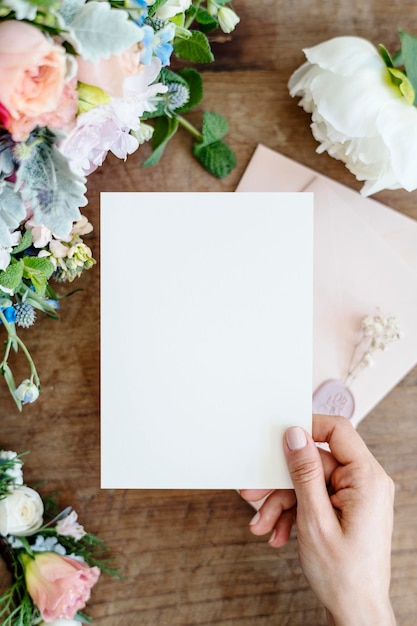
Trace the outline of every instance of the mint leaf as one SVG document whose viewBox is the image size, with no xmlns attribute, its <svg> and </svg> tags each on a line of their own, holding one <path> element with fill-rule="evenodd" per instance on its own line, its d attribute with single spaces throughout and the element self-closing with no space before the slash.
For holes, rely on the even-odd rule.
<svg viewBox="0 0 417 626">
<path fill-rule="evenodd" d="M 198 63 L 206 63 L 214 61 L 214 57 L 211 51 L 210 45 L 206 36 L 202 32 L 196 31 L 190 31 L 190 36 L 186 38 L 175 38 L 173 44 L 175 53 L 178 58 L 187 60 Z"/>
<path fill-rule="evenodd" d="M 205 112 L 203 117 L 202 132 L 203 139 L 199 142 L 195 143 L 193 147 L 193 154 L 210 173 L 218 178 L 225 178 L 236 165 L 236 158 L 232 150 L 221 140 L 228 131 L 229 127 L 228 123 L 221 115 L 211 112 Z"/>
<path fill-rule="evenodd" d="M 233 152 L 228 145 L 221 141 L 216 141 L 207 145 L 194 144 L 193 150 L 193 154 L 208 171 L 214 176 L 218 178 L 223 178 L 229 174 L 236 164 L 236 158 Z"/>
<path fill-rule="evenodd" d="M 220 115 L 216 113 L 212 112 L 205 112 L 203 119 L 202 131 L 204 144 L 208 144 L 215 141 L 222 139 L 223 136 L 227 134 L 229 127 L 227 120 Z"/>
<path fill-rule="evenodd" d="M 144 167 L 153 166 L 159 161 L 169 141 L 176 132 L 179 125 L 177 118 L 160 117 L 155 120 L 154 132 L 152 138 L 152 147 L 153 151 L 151 155 L 142 165 Z"/>
<path fill-rule="evenodd" d="M 22 279 L 23 275 L 23 260 L 18 260 L 20 261 L 10 263 L 5 271 L 0 271 L 0 289 L 3 287 L 9 290 L 14 291 L 19 285 Z"/>
<path fill-rule="evenodd" d="M 54 267 L 52 263 L 45 258 L 31 257 L 25 257 L 23 261 L 23 277 L 31 281 L 35 289 L 37 294 L 42 296 L 45 292 L 48 280 L 54 271 Z"/>
<path fill-rule="evenodd" d="M 21 239 L 18 245 L 14 246 L 12 250 L 12 254 L 15 255 L 25 250 L 32 244 L 33 238 L 31 230 L 26 230 Z"/>
<path fill-rule="evenodd" d="M 218 24 L 217 19 L 210 14 L 206 9 L 199 7 L 196 14 L 195 19 L 197 23 L 201 25 L 203 32 L 208 32 L 217 28 Z"/>
<path fill-rule="evenodd" d="M 413 104 L 417 104 L 417 37 L 401 30 L 400 29 L 399 34 L 401 42 L 402 57 L 407 76 L 414 90 L 414 99 Z"/>
</svg>

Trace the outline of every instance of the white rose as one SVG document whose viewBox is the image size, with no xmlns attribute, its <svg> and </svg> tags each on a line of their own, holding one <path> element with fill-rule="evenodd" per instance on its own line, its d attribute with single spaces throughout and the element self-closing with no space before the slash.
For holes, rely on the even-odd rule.
<svg viewBox="0 0 417 626">
<path fill-rule="evenodd" d="M 362 195 L 369 195 L 384 189 L 404 188 L 412 192 L 417 186 L 417 109 L 405 99 L 399 88 L 392 83 L 387 67 L 374 46 L 366 40 L 358 37 L 337 37 L 311 48 L 303 50 L 308 61 L 295 71 L 288 83 L 291 96 L 301 96 L 300 105 L 311 114 L 313 135 L 320 144 L 317 153 L 327 151 L 331 156 L 343 161 L 358 180 L 366 181 L 361 191 Z"/>
<path fill-rule="evenodd" d="M 163 19 L 168 19 L 175 16 L 179 13 L 183 13 L 189 8 L 191 4 L 191 0 L 167 0 L 164 4 L 157 9 L 155 13 L 156 17 Z"/>
<path fill-rule="evenodd" d="M 43 524 L 43 515 L 44 509 L 42 499 L 36 491 L 28 487 L 20 486 L 15 488 L 4 498 L 0 500 L 0 534 L 5 535 L 11 534 L 18 537 L 33 534 Z"/>
</svg>

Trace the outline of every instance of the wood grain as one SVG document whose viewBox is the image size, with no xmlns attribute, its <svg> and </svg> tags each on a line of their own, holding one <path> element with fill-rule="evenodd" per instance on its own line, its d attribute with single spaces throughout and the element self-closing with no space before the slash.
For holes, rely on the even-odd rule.
<svg viewBox="0 0 417 626">
<path fill-rule="evenodd" d="M 19 415 L 3 384 L 0 388 L 1 444 L 5 449 L 30 450 L 25 466 L 25 478 L 30 485 L 44 480 L 43 494 L 59 492 L 62 506 L 74 505 L 84 526 L 107 541 L 126 577 L 119 582 L 103 576 L 89 602 L 89 612 L 99 626 L 184 626 L 214 624 L 218 626 L 318 626 L 326 623 L 323 609 L 310 590 L 298 565 L 295 535 L 279 553 L 271 549 L 264 538 L 253 538 L 246 528 L 253 511 L 234 491 L 100 491 L 99 336 L 99 265 L 83 275 L 76 286 L 84 289 L 63 302 L 59 323 L 40 317 L 34 331 L 28 330 L 24 336 L 39 366 L 43 389 L 41 398 Z M 300 0 L 292 3 L 279 0 L 242 0 L 234 5 L 242 20 L 236 32 L 214 44 L 217 62 L 205 70 L 205 98 L 203 107 L 189 115 L 190 120 L 200 124 L 203 108 L 224 114 L 230 122 L 229 142 L 238 156 L 237 168 L 223 181 L 211 178 L 194 160 L 190 153 L 191 139 L 180 131 L 169 145 L 161 162 L 153 170 L 140 167 L 150 150 L 146 145 L 124 163 L 112 157 L 89 179 L 89 205 L 85 211 L 96 228 L 89 241 L 99 259 L 99 192 L 104 191 L 233 191 L 258 143 L 263 143 L 357 190 L 361 186 L 339 162 L 315 152 L 316 144 L 310 133 L 308 117 L 289 96 L 286 85 L 290 75 L 303 60 L 302 48 L 340 34 L 361 35 L 394 49 L 397 44 L 396 25 L 417 31 L 417 11 L 413 2 L 390 1 L 328 0 Z M 373 452 L 395 480 L 397 489 L 392 560 L 392 598 L 399 626 L 415 626 L 417 613 L 417 485 L 417 372 L 415 368 L 371 413 L 358 429 Z M 385 191 L 375 197 L 395 209 L 417 219 L 417 192 Z M 17 378 L 25 376 L 25 370 L 16 362 Z M 118 325 L 124 320 L 114 319 L 115 342 Z M 129 315 L 128 296 L 125 315 Z"/>
</svg>

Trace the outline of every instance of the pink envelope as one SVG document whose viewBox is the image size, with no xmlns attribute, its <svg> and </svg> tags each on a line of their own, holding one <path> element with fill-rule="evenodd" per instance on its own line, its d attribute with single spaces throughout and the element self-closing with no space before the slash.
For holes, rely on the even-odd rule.
<svg viewBox="0 0 417 626">
<path fill-rule="evenodd" d="M 344 380 L 362 319 L 378 312 L 396 315 L 405 337 L 390 345 L 388 350 L 375 353 L 374 366 L 364 369 L 349 387 L 354 397 L 355 405 L 352 421 L 355 427 L 368 413 L 417 363 L 417 222 L 372 199 L 363 198 L 360 194 L 259 144 L 237 188 L 236 192 L 271 191 L 313 191 L 315 198 L 314 338 L 313 390 L 329 379 Z"/>
</svg>

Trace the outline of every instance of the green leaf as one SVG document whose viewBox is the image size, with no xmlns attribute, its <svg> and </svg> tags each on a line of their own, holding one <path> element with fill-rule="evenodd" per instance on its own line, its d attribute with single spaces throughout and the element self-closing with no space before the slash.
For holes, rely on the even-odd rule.
<svg viewBox="0 0 417 626">
<path fill-rule="evenodd" d="M 32 244 L 33 238 L 31 230 L 26 230 L 23 235 L 21 240 L 19 244 L 14 247 L 13 246 L 12 254 L 15 255 L 27 249 Z"/>
<path fill-rule="evenodd" d="M 25 257 L 23 261 L 24 265 L 23 270 L 23 277 L 31 281 L 37 294 L 42 296 L 45 292 L 47 286 L 47 282 L 54 270 L 53 264 L 47 258 L 29 257 Z"/>
<path fill-rule="evenodd" d="M 381 56 L 387 68 L 393 68 L 394 66 L 393 60 L 392 60 L 391 56 L 386 48 L 381 44 L 380 44 L 378 48 Z"/>
<path fill-rule="evenodd" d="M 229 127 L 227 120 L 217 113 L 205 111 L 203 119 L 202 132 L 205 145 L 221 139 L 228 133 Z"/>
<path fill-rule="evenodd" d="M 225 178 L 236 165 L 236 158 L 233 152 L 228 145 L 221 141 L 216 141 L 207 145 L 194 144 L 193 151 L 194 155 L 209 172 L 214 176 L 218 178 Z"/>
<path fill-rule="evenodd" d="M 196 31 L 189 31 L 191 35 L 187 38 L 175 38 L 173 44 L 175 53 L 178 58 L 187 60 L 198 63 L 206 63 L 214 61 L 214 57 L 211 51 L 210 45 L 206 36 L 202 32 Z"/>
<path fill-rule="evenodd" d="M 417 37 L 401 30 L 400 29 L 399 34 L 401 42 L 402 57 L 408 80 L 409 80 L 414 90 L 414 98 L 413 103 L 417 105 L 417 97 L 416 99 L 417 91 Z"/>
<path fill-rule="evenodd" d="M 197 12 L 195 18 L 196 22 L 202 26 L 203 32 L 208 32 L 218 27 L 218 23 L 217 19 L 210 14 L 207 10 L 200 7 Z"/>
<path fill-rule="evenodd" d="M 196 70 L 192 68 L 184 68 L 179 70 L 178 75 L 185 80 L 190 92 L 190 96 L 188 102 L 181 107 L 174 112 L 180 114 L 195 107 L 203 101 L 203 80 L 200 73 Z"/>
<path fill-rule="evenodd" d="M 0 289 L 3 287 L 14 291 L 19 285 L 22 279 L 23 275 L 23 260 L 18 260 L 20 261 L 10 263 L 8 267 L 4 271 L 0 271 Z"/>
<path fill-rule="evenodd" d="M 160 117 L 156 119 L 152 141 L 152 147 L 153 151 L 151 155 L 142 165 L 144 167 L 155 165 L 161 157 L 169 141 L 177 131 L 179 124 L 178 120 L 176 118 Z"/>
<path fill-rule="evenodd" d="M 407 101 L 411 105 L 413 105 L 415 100 L 415 92 L 413 86 L 408 78 L 401 70 L 395 68 L 387 67 L 388 71 L 393 78 L 394 85 L 396 84 Z"/>
<path fill-rule="evenodd" d="M 218 178 L 225 178 L 236 165 L 236 158 L 229 146 L 221 140 L 228 131 L 229 127 L 228 122 L 221 115 L 211 112 L 205 112 L 203 117 L 202 132 L 203 139 L 199 142 L 195 143 L 193 147 L 193 154 L 211 174 Z"/>
<path fill-rule="evenodd" d="M 12 371 L 8 364 L 6 362 L 2 368 L 2 373 L 9 390 L 16 404 L 16 405 L 20 412 L 22 409 L 22 404 L 20 400 L 14 395 L 15 389 L 16 391 L 16 386 Z"/>
</svg>

